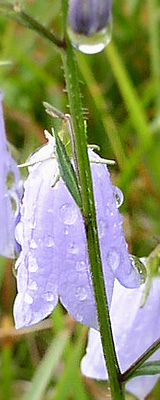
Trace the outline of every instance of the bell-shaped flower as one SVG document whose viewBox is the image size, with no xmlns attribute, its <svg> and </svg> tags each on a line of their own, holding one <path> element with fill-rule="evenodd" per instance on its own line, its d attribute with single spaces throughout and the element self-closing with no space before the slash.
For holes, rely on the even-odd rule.
<svg viewBox="0 0 160 400">
<path fill-rule="evenodd" d="M 142 353 L 160 337 L 160 278 L 154 278 L 146 304 L 143 308 L 140 308 L 143 294 L 144 285 L 137 289 L 128 289 L 124 287 L 117 281 L 115 281 L 111 307 L 111 319 L 116 351 L 122 373 L 131 366 Z M 82 360 L 81 365 L 82 373 L 88 377 L 100 380 L 108 380 L 108 375 L 105 364 L 101 342 L 100 333 L 94 329 L 90 329 L 87 349 L 86 354 Z M 139 400 L 143 400 L 152 389 L 157 381 L 159 376 L 155 375 L 153 376 L 146 376 L 136 377 L 126 383 L 126 390 L 136 396 Z M 152 361 L 160 359 L 160 350 L 158 350 L 147 360 Z"/>
<path fill-rule="evenodd" d="M 24 186 L 24 194 L 20 221 L 16 229 L 16 237 L 21 246 L 22 251 L 17 262 L 17 284 L 18 292 L 14 306 L 14 316 L 17 329 L 18 328 L 37 323 L 51 313 L 57 303 L 59 295 L 62 304 L 76 320 L 92 327 L 97 327 L 97 318 L 87 251 L 84 223 L 79 209 L 61 178 L 54 185 L 58 170 L 58 165 L 55 156 L 55 140 L 51 135 L 47 134 L 49 142 L 34 154 L 29 161 L 32 165 L 29 169 L 29 175 Z M 122 218 L 117 207 L 116 198 L 119 193 L 118 189 L 113 187 L 108 170 L 103 164 L 91 163 L 100 245 L 103 265 L 103 271 L 108 299 L 111 303 L 112 293 L 115 275 L 126 286 L 133 287 L 141 285 L 139 275 L 133 266 L 128 253 L 122 227 Z M 90 150 L 88 155 L 95 161 L 101 161 L 100 157 Z"/>
<path fill-rule="evenodd" d="M 5 129 L 3 116 L 2 103 L 3 95 L 0 90 L 0 254 L 5 257 L 14 258 L 17 252 L 18 246 L 15 240 L 15 234 L 14 236 L 15 226 L 19 212 L 20 184 L 20 180 L 19 171 L 16 164 L 9 151 L 8 148 L 5 132 Z"/>
</svg>

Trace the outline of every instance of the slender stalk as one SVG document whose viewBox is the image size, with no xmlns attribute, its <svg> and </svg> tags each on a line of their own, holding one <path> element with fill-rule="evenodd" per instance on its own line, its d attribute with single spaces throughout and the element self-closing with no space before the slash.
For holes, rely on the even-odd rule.
<svg viewBox="0 0 160 400">
<path fill-rule="evenodd" d="M 93 286 L 96 304 L 99 324 L 104 353 L 109 376 L 112 398 L 114 400 L 124 400 L 124 394 L 122 385 L 119 379 L 120 371 L 114 346 L 108 306 L 105 289 L 100 252 L 97 227 L 92 185 L 91 174 L 87 151 L 87 143 L 81 105 L 81 100 L 78 81 L 76 61 L 71 44 L 65 31 L 66 50 L 62 56 L 67 88 L 71 115 L 73 123 L 75 144 L 76 155 L 78 163 L 78 170 L 82 201 L 82 208 L 85 226 L 88 250 L 91 272 Z M 66 25 L 67 5 L 67 0 L 63 0 L 62 3 L 64 26 Z"/>
<path fill-rule="evenodd" d="M 158 4 L 157 0 L 148 0 L 148 17 L 149 21 L 148 27 L 149 31 L 150 43 L 150 54 L 151 72 L 153 80 L 155 84 L 156 89 L 155 98 L 156 116 L 159 117 L 160 115 L 160 93 L 159 89 L 160 85 L 160 33 L 159 35 L 160 28 L 159 19 L 157 15 L 158 5 Z"/>
<path fill-rule="evenodd" d="M 160 346 L 160 338 L 154 342 L 137 360 L 122 374 L 120 378 L 122 382 L 125 382 L 133 377 L 136 370 L 153 354 Z"/>
<path fill-rule="evenodd" d="M 58 48 L 63 48 L 65 43 L 58 38 L 57 38 L 55 34 L 47 29 L 41 24 L 31 16 L 22 10 L 19 4 L 14 4 L 16 5 L 6 2 L 0 2 L 0 12 L 1 12 L 7 16 L 17 21 L 21 24 L 28 27 L 30 29 L 37 32 L 39 35 L 52 42 Z"/>
</svg>

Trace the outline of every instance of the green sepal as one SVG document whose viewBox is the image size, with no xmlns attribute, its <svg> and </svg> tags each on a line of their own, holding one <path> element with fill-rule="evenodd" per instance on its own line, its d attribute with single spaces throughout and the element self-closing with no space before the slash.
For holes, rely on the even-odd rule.
<svg viewBox="0 0 160 400">
<path fill-rule="evenodd" d="M 82 208 L 82 204 L 79 186 L 78 187 L 78 182 L 76 174 L 70 160 L 63 143 L 58 135 L 59 134 L 55 134 L 55 139 L 56 149 L 57 159 L 59 167 L 59 171 L 61 176 L 67 187 L 73 198 L 80 209 Z"/>
<path fill-rule="evenodd" d="M 155 360 L 157 361 L 147 362 L 145 363 L 139 368 L 135 371 L 131 378 L 137 377 L 137 376 L 154 375 L 160 374 L 160 360 Z"/>
</svg>

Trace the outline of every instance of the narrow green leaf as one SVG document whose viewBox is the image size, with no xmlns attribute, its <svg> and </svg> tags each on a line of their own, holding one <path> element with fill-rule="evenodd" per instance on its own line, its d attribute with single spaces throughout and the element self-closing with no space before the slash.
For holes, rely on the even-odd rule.
<svg viewBox="0 0 160 400">
<path fill-rule="evenodd" d="M 79 370 L 77 369 L 74 375 L 74 378 L 72 384 L 72 392 L 74 397 L 72 398 L 75 400 L 88 400 L 90 399 L 89 394 L 87 391 L 87 388 L 85 388 L 85 385 L 82 379 L 82 377 Z"/>
<path fill-rule="evenodd" d="M 68 398 L 68 394 L 73 388 L 74 391 L 74 383 L 75 376 L 79 367 L 80 360 L 81 360 L 84 348 L 84 338 L 86 334 L 86 328 L 83 328 L 82 333 L 80 333 L 78 340 L 75 344 L 75 345 L 71 347 L 68 357 L 67 363 L 62 376 L 57 385 L 53 400 L 64 400 Z M 72 389 L 71 381 L 73 383 L 73 387 Z"/>
<path fill-rule="evenodd" d="M 69 334 L 68 331 L 64 331 L 57 335 L 53 340 L 50 345 L 35 374 L 30 388 L 27 393 L 23 396 L 23 400 L 40 400 L 44 398 L 43 396 L 47 386 L 50 380 L 53 373 L 56 369 L 59 361 L 62 355 L 69 338 Z"/>
<path fill-rule="evenodd" d="M 56 151 L 57 155 L 57 159 L 59 166 L 60 174 L 66 185 L 71 194 L 79 208 L 81 208 L 82 207 L 80 191 L 78 185 L 77 177 L 68 155 L 66 151 L 65 147 L 59 136 L 55 133 Z"/>
<path fill-rule="evenodd" d="M 132 378 L 139 376 L 146 375 L 155 375 L 160 374 L 160 360 L 156 360 L 158 361 L 148 362 L 144 363 L 140 368 L 136 370 L 134 374 L 133 373 Z"/>
</svg>

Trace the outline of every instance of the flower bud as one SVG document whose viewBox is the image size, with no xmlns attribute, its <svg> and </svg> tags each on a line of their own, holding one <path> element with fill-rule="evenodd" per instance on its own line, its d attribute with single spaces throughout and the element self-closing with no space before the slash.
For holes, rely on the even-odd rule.
<svg viewBox="0 0 160 400">
<path fill-rule="evenodd" d="M 68 23 L 68 33 L 70 37 L 72 43 L 74 47 L 78 48 L 82 52 L 90 54 L 97 53 L 103 50 L 104 48 L 109 42 L 111 38 L 111 14 L 112 0 L 69 0 Z"/>
</svg>

